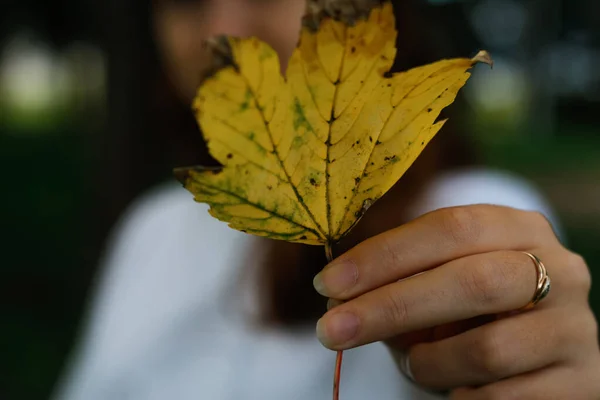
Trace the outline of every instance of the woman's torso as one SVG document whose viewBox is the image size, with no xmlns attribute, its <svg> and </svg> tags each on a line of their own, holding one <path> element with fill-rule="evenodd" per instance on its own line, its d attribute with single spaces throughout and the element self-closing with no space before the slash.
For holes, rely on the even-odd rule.
<svg viewBox="0 0 600 400">
<path fill-rule="evenodd" d="M 320 345 L 312 327 L 292 332 L 279 329 L 258 327 L 254 322 L 259 286 L 251 279 L 238 286 L 240 268 L 250 268 L 261 260 L 260 239 L 233 230 L 209 216 L 206 206 L 195 203 L 184 189 L 172 184 L 154 191 L 136 203 L 118 227 L 105 260 L 105 266 L 81 346 L 57 398 L 68 400 L 124 399 L 233 400 L 327 399 L 331 395 L 335 354 Z M 443 176 L 433 182 L 413 210 L 415 216 L 440 207 L 478 203 L 491 203 L 541 211 L 549 215 L 548 209 L 537 193 L 522 181 L 509 176 L 483 171 L 468 171 Z M 436 398 L 415 388 L 399 374 L 384 345 L 377 343 L 346 352 L 342 377 L 341 399 L 348 400 L 375 398 L 379 400 L 396 399 L 428 400 Z"/>
</svg>

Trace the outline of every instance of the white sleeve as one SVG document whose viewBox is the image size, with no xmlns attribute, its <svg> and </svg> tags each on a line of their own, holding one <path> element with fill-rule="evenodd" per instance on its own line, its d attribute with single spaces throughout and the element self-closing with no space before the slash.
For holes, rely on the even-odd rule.
<svg viewBox="0 0 600 400">
<path fill-rule="evenodd" d="M 229 243 L 226 228 L 215 226 L 205 208 L 191 200 L 191 195 L 181 187 L 169 186 L 156 189 L 135 203 L 118 225 L 108 247 L 104 261 L 99 269 L 100 277 L 96 285 L 81 340 L 74 352 L 75 357 L 71 362 L 54 398 L 58 400 L 110 400 L 130 399 L 144 367 L 155 361 L 156 353 L 168 353 L 178 344 L 173 331 L 181 332 L 191 313 L 202 307 L 210 307 L 221 287 L 216 282 L 224 281 L 227 251 L 209 251 Z"/>
<path fill-rule="evenodd" d="M 540 212 L 548 218 L 558 236 L 562 239 L 560 224 L 553 210 L 537 188 L 530 182 L 506 172 L 477 169 L 466 169 L 443 174 L 433 181 L 426 190 L 421 201 L 418 201 L 411 213 L 414 217 L 441 208 L 464 205 L 481 204 L 490 204 Z"/>
</svg>

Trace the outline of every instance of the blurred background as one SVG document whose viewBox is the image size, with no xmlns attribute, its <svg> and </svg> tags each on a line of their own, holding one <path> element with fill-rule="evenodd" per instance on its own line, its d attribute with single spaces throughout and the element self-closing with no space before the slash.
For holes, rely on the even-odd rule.
<svg viewBox="0 0 600 400">
<path fill-rule="evenodd" d="M 108 232 L 130 201 L 150 186 L 171 178 L 174 154 L 160 135 L 178 128 L 168 115 L 170 90 L 160 77 L 160 67 L 152 41 L 149 0 L 57 0 L 2 0 L 0 11 L 0 155 L 2 250 L 0 285 L 0 399 L 47 399 L 74 343 Z M 497 66 L 491 71 L 481 67 L 466 87 L 460 101 L 458 119 L 486 165 L 515 172 L 531 180 L 550 200 L 560 219 L 564 236 L 571 248 L 585 256 L 596 279 L 600 276 L 600 63 L 600 0 L 421 0 L 423 13 L 440 28 L 438 43 L 451 56 L 466 56 L 483 47 L 493 54 Z M 600 285 L 591 293 L 595 313 L 600 316 Z"/>
</svg>

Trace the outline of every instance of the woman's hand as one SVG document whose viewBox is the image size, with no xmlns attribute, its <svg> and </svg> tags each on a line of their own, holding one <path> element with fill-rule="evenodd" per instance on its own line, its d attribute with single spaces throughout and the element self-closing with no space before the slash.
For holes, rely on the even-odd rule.
<svg viewBox="0 0 600 400">
<path fill-rule="evenodd" d="M 596 322 L 588 303 L 590 275 L 584 259 L 561 246 L 548 222 L 541 214 L 494 206 L 478 205 L 444 209 L 427 214 L 405 225 L 367 240 L 333 261 L 315 279 L 315 288 L 325 296 L 346 302 L 328 311 L 318 323 L 317 332 L 324 345 L 335 350 L 346 349 L 377 341 L 385 341 L 397 355 L 407 350 L 412 374 L 419 385 L 436 389 L 452 389 L 452 399 L 600 400 L 600 355 Z M 536 288 L 537 271 L 535 263 L 524 251 L 534 254 L 544 262 L 552 281 L 552 287 L 547 297 L 529 311 L 518 311 L 531 301 Z"/>
</svg>

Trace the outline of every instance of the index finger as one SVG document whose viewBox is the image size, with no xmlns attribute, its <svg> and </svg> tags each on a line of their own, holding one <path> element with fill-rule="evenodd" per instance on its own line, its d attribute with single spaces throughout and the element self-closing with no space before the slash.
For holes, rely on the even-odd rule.
<svg viewBox="0 0 600 400">
<path fill-rule="evenodd" d="M 341 300 L 349 299 L 386 284 L 420 273 L 458 258 L 481 253 L 503 250 L 523 251 L 539 247 L 550 240 L 558 242 L 547 219 L 541 213 L 490 205 L 475 205 L 441 209 L 424 215 L 404 225 L 371 238 L 363 242 L 339 257 L 327 266 L 315 277 L 314 284 L 317 291 L 325 296 Z"/>
</svg>

